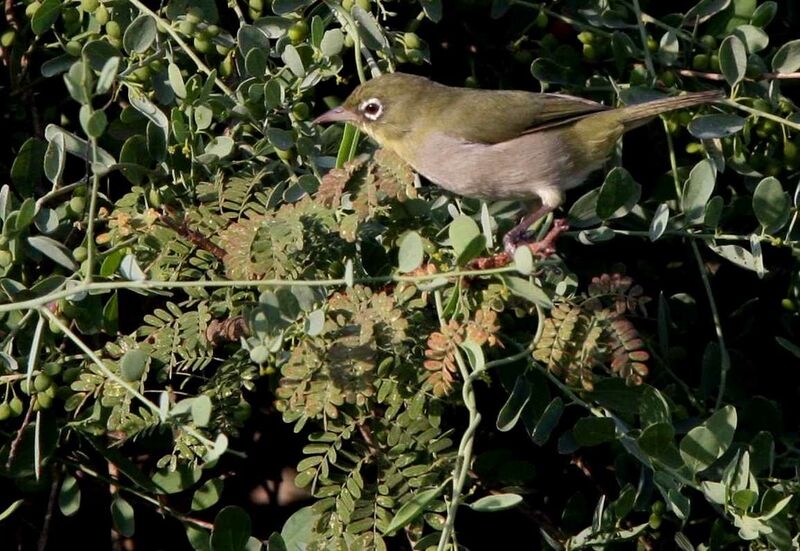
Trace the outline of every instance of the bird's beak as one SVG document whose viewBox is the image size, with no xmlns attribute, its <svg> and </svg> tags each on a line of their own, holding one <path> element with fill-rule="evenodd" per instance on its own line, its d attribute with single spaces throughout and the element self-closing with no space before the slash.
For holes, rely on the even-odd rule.
<svg viewBox="0 0 800 551">
<path fill-rule="evenodd" d="M 340 106 L 330 110 L 316 118 L 312 123 L 316 124 L 334 122 L 354 122 L 358 120 L 356 114 Z"/>
</svg>

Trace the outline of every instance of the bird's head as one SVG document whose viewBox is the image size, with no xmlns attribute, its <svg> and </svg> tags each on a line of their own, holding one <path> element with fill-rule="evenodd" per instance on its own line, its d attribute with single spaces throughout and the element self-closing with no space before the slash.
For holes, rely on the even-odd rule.
<svg viewBox="0 0 800 551">
<path fill-rule="evenodd" d="M 396 141 L 403 139 L 420 119 L 422 109 L 431 89 L 437 85 L 422 77 L 400 73 L 393 73 L 380 76 L 357 87 L 348 97 L 343 104 L 315 118 L 314 123 L 346 122 L 354 125 L 368 134 L 382 145 L 391 148 Z"/>
</svg>

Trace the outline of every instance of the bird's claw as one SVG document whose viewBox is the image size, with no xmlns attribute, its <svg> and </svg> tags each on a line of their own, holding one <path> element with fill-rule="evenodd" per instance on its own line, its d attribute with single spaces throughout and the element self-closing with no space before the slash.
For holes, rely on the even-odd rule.
<svg viewBox="0 0 800 551">
<path fill-rule="evenodd" d="M 531 235 L 526 233 L 515 235 L 510 231 L 504 239 L 504 246 L 505 252 L 513 257 L 514 252 L 518 246 L 524 245 L 528 247 L 533 255 L 545 259 L 556 252 L 555 244 L 556 240 L 560 234 L 569 229 L 568 222 L 564 219 L 556 219 L 545 237 L 539 241 L 535 242 L 527 242 Z"/>
</svg>

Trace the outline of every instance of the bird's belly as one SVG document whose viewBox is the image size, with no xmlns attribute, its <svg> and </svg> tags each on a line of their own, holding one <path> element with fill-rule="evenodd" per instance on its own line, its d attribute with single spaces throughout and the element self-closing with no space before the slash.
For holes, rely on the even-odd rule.
<svg viewBox="0 0 800 551">
<path fill-rule="evenodd" d="M 534 198 L 580 185 L 590 173 L 600 167 L 599 163 L 582 163 L 578 152 L 563 139 L 563 134 L 556 131 L 544 131 L 525 135 L 513 140 L 496 144 L 471 143 L 438 134 L 431 135 L 423 141 L 415 152 L 413 166 L 421 174 L 438 185 L 460 195 L 494 200 L 509 199 L 517 200 Z"/>
</svg>

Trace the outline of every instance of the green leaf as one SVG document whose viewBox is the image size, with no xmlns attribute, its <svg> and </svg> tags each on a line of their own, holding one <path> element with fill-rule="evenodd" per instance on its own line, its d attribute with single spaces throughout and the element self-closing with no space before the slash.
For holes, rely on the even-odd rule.
<svg viewBox="0 0 800 551">
<path fill-rule="evenodd" d="M 150 356 L 145 352 L 139 349 L 131 349 L 124 354 L 120 362 L 120 374 L 125 381 L 132 382 L 140 380 L 144 373 Z"/>
<path fill-rule="evenodd" d="M 91 100 L 94 83 L 94 77 L 92 72 L 88 65 L 82 61 L 75 61 L 64 76 L 64 81 L 69 93 L 74 100 L 82 104 L 89 104 Z"/>
<path fill-rule="evenodd" d="M 402 505 L 398 511 L 384 531 L 385 534 L 391 534 L 407 525 L 421 515 L 430 502 L 432 502 L 441 492 L 444 486 L 438 487 L 416 492 L 411 499 Z"/>
<path fill-rule="evenodd" d="M 152 477 L 152 482 L 157 489 L 158 493 L 165 494 L 172 494 L 181 492 L 188 489 L 198 482 L 202 475 L 202 470 L 198 468 L 193 468 L 185 465 L 179 467 L 173 471 L 166 469 L 162 469 L 156 472 Z"/>
<path fill-rule="evenodd" d="M 542 288 L 536 285 L 528 280 L 514 276 L 502 275 L 500 278 L 512 293 L 531 302 L 548 309 L 552 307 L 552 301 Z"/>
<path fill-rule="evenodd" d="M 305 332 L 310 336 L 316 336 L 322 333 L 324 327 L 325 317 L 323 310 L 318 309 L 309 313 L 307 319 L 305 320 L 304 327 Z"/>
<path fill-rule="evenodd" d="M 577 443 L 582 446 L 588 447 L 611 441 L 616 438 L 615 429 L 615 423 L 613 419 L 606 417 L 587 417 L 578 420 L 572 430 L 572 433 Z"/>
<path fill-rule="evenodd" d="M 456 264 L 459 266 L 464 266 L 485 251 L 486 247 L 486 241 L 484 235 L 481 234 L 476 236 L 469 242 L 461 253 L 456 257 Z"/>
<path fill-rule="evenodd" d="M 35 217 L 34 223 L 41 233 L 46 234 L 51 234 L 58 228 L 59 220 L 58 214 L 52 209 L 44 207 L 39 210 Z"/>
<path fill-rule="evenodd" d="M 704 139 L 723 138 L 739 132 L 744 128 L 746 121 L 745 119 L 736 115 L 728 114 L 712 114 L 698 117 L 689 122 L 687 128 L 690 133 L 697 138 Z"/>
<path fill-rule="evenodd" d="M 288 550 L 305 549 L 314 541 L 316 534 L 314 529 L 322 513 L 316 511 L 312 506 L 306 506 L 293 513 L 286 521 L 281 530 L 281 536 Z"/>
<path fill-rule="evenodd" d="M 486 496 L 468 505 L 472 510 L 479 512 L 492 512 L 501 511 L 513 508 L 519 505 L 523 500 L 521 495 L 510 493 L 503 493 Z"/>
<path fill-rule="evenodd" d="M 305 77 L 306 71 L 302 59 L 296 48 L 289 43 L 284 50 L 281 56 L 284 63 L 296 77 Z"/>
<path fill-rule="evenodd" d="M 64 478 L 59 492 L 58 501 L 59 508 L 62 514 L 67 517 L 71 517 L 79 511 L 81 500 L 81 492 L 75 477 L 68 473 Z"/>
<path fill-rule="evenodd" d="M 685 13 L 684 20 L 693 26 L 696 22 L 702 22 L 726 8 L 730 4 L 730 0 L 702 0 Z"/>
<path fill-rule="evenodd" d="M 103 65 L 96 84 L 96 93 L 99 95 L 106 93 L 111 89 L 118 73 L 120 62 L 120 57 L 114 57 L 107 59 Z"/>
<path fill-rule="evenodd" d="M 268 537 L 267 543 L 267 551 L 289 551 L 283 538 L 280 533 L 274 532 Z"/>
<path fill-rule="evenodd" d="M 777 232 L 788 222 L 791 211 L 790 198 L 783 188 L 779 180 L 773 177 L 767 177 L 760 181 L 753 194 L 752 201 L 753 210 L 765 233 L 771 234 Z"/>
<path fill-rule="evenodd" d="M 568 213 L 568 222 L 570 227 L 579 228 L 584 228 L 596 225 L 600 220 L 597 214 L 597 205 L 600 189 L 593 189 L 582 196 L 573 204 Z"/>
<path fill-rule="evenodd" d="M 59 134 L 63 137 L 65 148 L 67 152 L 80 158 L 88 162 L 92 163 L 92 156 L 90 144 L 86 141 L 63 129 L 53 124 L 49 124 L 45 130 L 45 138 L 50 142 L 56 139 Z M 96 158 L 98 163 L 91 168 L 99 174 L 103 174 L 116 163 L 115 159 L 108 152 L 97 146 Z"/>
<path fill-rule="evenodd" d="M 501 409 L 496 420 L 496 426 L 499 431 L 504 432 L 510 431 L 518 422 L 523 410 L 527 404 L 531 396 L 531 391 L 530 384 L 524 376 L 518 376 L 514 386 L 506 402 Z"/>
<path fill-rule="evenodd" d="M 729 261 L 743 268 L 753 271 L 758 271 L 758 262 L 751 252 L 744 248 L 738 245 L 715 245 L 707 242 L 708 247 L 713 251 Z"/>
<path fill-rule="evenodd" d="M 517 246 L 514 252 L 514 266 L 518 272 L 526 276 L 530 275 L 534 269 L 533 257 L 530 248 L 526 246 Z"/>
<path fill-rule="evenodd" d="M 661 38 L 658 50 L 658 56 L 661 62 L 666 65 L 672 65 L 676 63 L 680 54 L 680 45 L 677 34 L 673 31 L 667 31 Z"/>
<path fill-rule="evenodd" d="M 224 482 L 222 478 L 215 478 L 207 481 L 199 488 L 194 492 L 191 503 L 191 510 L 196 511 L 203 510 L 211 507 L 218 502 L 224 487 Z"/>
<path fill-rule="evenodd" d="M 683 462 L 680 454 L 674 444 L 674 437 L 675 433 L 672 424 L 668 422 L 660 422 L 648 426 L 642 431 L 637 441 L 638 445 L 644 453 L 666 466 L 677 469 L 683 466 Z"/>
<path fill-rule="evenodd" d="M 320 49 L 325 57 L 332 57 L 338 55 L 342 51 L 344 43 L 344 35 L 340 29 L 330 29 L 325 32 L 320 44 Z"/>
<path fill-rule="evenodd" d="M 27 238 L 28 244 L 40 252 L 54 262 L 70 270 L 77 270 L 77 265 L 72 258 L 71 253 L 65 246 L 51 238 L 44 236 L 32 236 Z"/>
<path fill-rule="evenodd" d="M 443 13 L 442 0 L 420 0 L 420 3 L 423 9 L 425 16 L 430 20 L 435 23 L 439 22 L 441 20 Z"/>
<path fill-rule="evenodd" d="M 134 510 L 131 505 L 123 498 L 117 494 L 115 495 L 111 504 L 111 514 L 113 523 L 116 530 L 124 537 L 128 538 L 133 536 L 135 532 Z"/>
<path fill-rule="evenodd" d="M 23 504 L 25 500 L 21 498 L 15 501 L 4 510 L 0 514 L 0 522 L 1 522 L 10 516 Z"/>
<path fill-rule="evenodd" d="M 155 40 L 157 32 L 155 20 L 149 15 L 145 14 L 141 14 L 132 21 L 125 31 L 123 38 L 123 47 L 130 53 L 143 53 L 152 45 Z"/>
<path fill-rule="evenodd" d="M 15 187 L 15 190 L 21 195 L 26 196 L 31 194 L 34 186 L 40 182 L 43 171 L 43 162 L 45 158 L 47 147 L 44 142 L 36 138 L 31 137 L 25 141 L 14 159 L 10 174 L 11 180 Z"/>
<path fill-rule="evenodd" d="M 360 36 L 364 43 L 369 49 L 376 50 L 388 49 L 389 43 L 380 25 L 371 13 L 356 5 L 351 10 L 351 14 L 356 22 L 358 27 Z"/>
<path fill-rule="evenodd" d="M 119 269 L 121 275 L 126 279 L 130 281 L 141 281 L 146 279 L 146 276 L 139 266 L 135 256 L 136 255 L 130 254 L 125 255 L 120 262 Z"/>
<path fill-rule="evenodd" d="M 168 77 L 170 85 L 176 97 L 183 99 L 186 97 L 187 92 L 185 84 L 179 68 L 175 63 L 170 63 L 168 67 Z"/>
<path fill-rule="evenodd" d="M 656 209 L 649 228 L 649 239 L 654 242 L 662 236 L 668 225 L 670 215 L 669 206 L 665 203 L 661 203 Z"/>
<path fill-rule="evenodd" d="M 721 70 L 727 82 L 732 86 L 736 85 L 744 78 L 747 65 L 747 51 L 743 41 L 738 36 L 732 35 L 725 38 L 719 48 L 719 61 Z"/>
<path fill-rule="evenodd" d="M 766 48 L 769 43 L 769 37 L 761 28 L 751 25 L 742 25 L 733 30 L 733 35 L 739 37 L 745 45 L 747 50 L 751 54 L 756 53 Z"/>
<path fill-rule="evenodd" d="M 212 405 L 211 399 L 206 394 L 202 394 L 193 399 L 191 406 L 191 416 L 194 424 L 199 427 L 206 427 L 211 419 Z"/>
<path fill-rule="evenodd" d="M 133 107 L 160 128 L 167 132 L 169 127 L 169 121 L 167 117 L 146 95 L 136 88 L 130 87 L 128 93 L 128 98 L 131 105 Z"/>
<path fill-rule="evenodd" d="M 210 540 L 210 546 L 212 551 L 243 551 L 247 545 L 251 532 L 251 519 L 244 509 L 237 506 L 226 506 L 219 512 L 215 518 Z"/>
<path fill-rule="evenodd" d="M 644 387 L 639 404 L 639 409 L 640 423 L 643 428 L 658 423 L 671 423 L 671 415 L 669 405 L 667 401 L 661 393 L 655 388 L 648 385 L 641 385 Z"/>
<path fill-rule="evenodd" d="M 772 67 L 773 71 L 784 74 L 797 72 L 800 67 L 800 39 L 796 39 L 783 44 L 776 53 L 772 60 Z"/>
<path fill-rule="evenodd" d="M 450 242 L 455 252 L 456 256 L 460 256 L 467 248 L 476 237 L 481 235 L 480 229 L 475 221 L 471 218 L 467 216 L 459 216 L 452 221 L 449 226 L 448 231 Z"/>
<path fill-rule="evenodd" d="M 228 136 L 216 136 L 207 144 L 203 152 L 208 155 L 212 155 L 218 159 L 223 159 L 232 154 L 235 144 L 234 140 Z"/>
<path fill-rule="evenodd" d="M 771 0 L 768 0 L 756 8 L 751 18 L 751 23 L 756 26 L 761 27 L 766 27 L 774 18 L 778 10 L 778 6 L 776 2 Z"/>
<path fill-rule="evenodd" d="M 410 231 L 405 233 L 399 241 L 398 258 L 398 265 L 400 272 L 405 273 L 415 270 L 422 264 L 424 257 L 424 251 L 422 238 L 416 231 Z"/>
<path fill-rule="evenodd" d="M 108 123 L 107 118 L 104 111 L 99 110 L 91 113 L 86 121 L 84 128 L 83 128 L 87 135 L 92 138 L 98 138 L 103 135 Z"/>
<path fill-rule="evenodd" d="M 313 0 L 272 0 L 272 11 L 278 15 L 288 15 L 301 10 L 313 4 Z"/>
<path fill-rule="evenodd" d="M 560 420 L 562 414 L 564 410 L 563 400 L 559 397 L 555 397 L 548 405 L 531 433 L 531 437 L 534 443 L 542 447 L 547 441 Z"/>
<path fill-rule="evenodd" d="M 681 207 L 685 215 L 687 224 L 697 224 L 702 222 L 705 211 L 706 204 L 713 193 L 716 179 L 716 171 L 712 162 L 705 158 L 694 166 L 684 187 L 681 199 Z"/>
<path fill-rule="evenodd" d="M 45 0 L 36 11 L 31 20 L 31 29 L 36 36 L 40 35 L 49 30 L 55 23 L 61 13 L 62 4 L 61 0 Z"/>
<path fill-rule="evenodd" d="M 685 462 L 693 472 L 698 472 L 708 467 L 727 450 L 732 441 L 737 424 L 737 416 L 735 408 L 731 406 L 726 406 L 716 412 L 702 424 L 690 430 L 679 444 L 680 453 Z"/>
<path fill-rule="evenodd" d="M 635 182 L 629 172 L 621 167 L 615 167 L 607 176 L 600 190 L 597 200 L 596 211 L 597 215 L 603 220 L 618 218 L 622 217 L 629 213 L 638 202 L 641 196 L 641 186 Z"/>
</svg>

